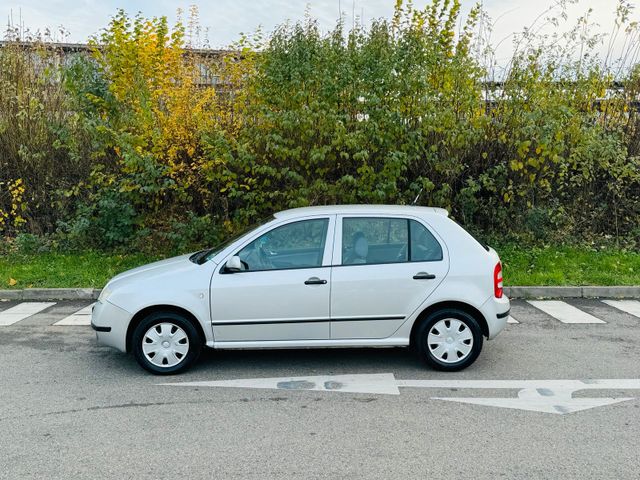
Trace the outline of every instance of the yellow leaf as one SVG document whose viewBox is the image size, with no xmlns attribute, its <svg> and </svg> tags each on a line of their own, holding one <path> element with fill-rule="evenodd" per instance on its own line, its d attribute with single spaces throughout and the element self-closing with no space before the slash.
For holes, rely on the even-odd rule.
<svg viewBox="0 0 640 480">
<path fill-rule="evenodd" d="M 8 285 L 10 286 L 14 286 L 18 283 L 17 282 L 14 278 L 10 278 L 8 282 Z"/>
</svg>

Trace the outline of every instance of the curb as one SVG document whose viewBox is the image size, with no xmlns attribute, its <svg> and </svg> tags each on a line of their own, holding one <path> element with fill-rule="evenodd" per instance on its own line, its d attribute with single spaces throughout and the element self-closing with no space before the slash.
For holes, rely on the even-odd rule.
<svg viewBox="0 0 640 480">
<path fill-rule="evenodd" d="M 563 286 L 513 286 L 504 288 L 506 296 L 513 299 L 531 299 L 594 298 L 613 298 L 640 299 L 640 286 L 585 286 L 581 287 Z M 0 290 L 0 301 L 12 300 L 27 301 L 62 300 L 96 300 L 102 289 L 82 288 L 33 288 L 18 290 Z"/>
<path fill-rule="evenodd" d="M 570 286 L 515 286 L 511 287 L 505 287 L 505 293 L 509 298 L 520 299 L 532 299 L 536 298 L 540 299 L 583 298 L 625 298 L 627 299 L 640 298 L 640 286 L 578 286 L 574 287 Z"/>
<path fill-rule="evenodd" d="M 49 300 L 93 300 L 97 299 L 100 293 L 101 289 L 83 288 L 30 288 L 32 289 L 14 290 L 0 290 L 0 300 L 40 301 Z"/>
</svg>

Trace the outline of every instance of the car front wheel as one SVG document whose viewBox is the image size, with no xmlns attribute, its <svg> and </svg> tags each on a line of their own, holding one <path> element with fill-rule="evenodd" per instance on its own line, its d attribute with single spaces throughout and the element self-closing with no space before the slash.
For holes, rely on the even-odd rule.
<svg viewBox="0 0 640 480">
<path fill-rule="evenodd" d="M 426 363 L 435 369 L 443 371 L 459 371 L 469 366 L 476 360 L 482 349 L 483 337 L 479 324 L 472 316 L 462 310 L 452 309 L 444 309 L 431 313 L 419 327 L 415 338 L 417 352 Z"/>
<path fill-rule="evenodd" d="M 133 345 L 133 354 L 140 365 L 145 369 L 155 374 L 162 375 L 181 373 L 191 366 L 200 354 L 202 343 L 198 332 L 192 323 L 184 316 L 175 312 L 154 312 L 141 321 L 134 331 L 132 339 Z"/>
</svg>

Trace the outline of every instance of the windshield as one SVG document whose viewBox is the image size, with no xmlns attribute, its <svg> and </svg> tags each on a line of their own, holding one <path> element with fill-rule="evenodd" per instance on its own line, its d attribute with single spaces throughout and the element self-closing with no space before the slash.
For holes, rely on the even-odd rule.
<svg viewBox="0 0 640 480">
<path fill-rule="evenodd" d="M 214 247 L 200 251 L 190 257 L 190 260 L 198 264 L 202 264 L 211 259 L 212 258 L 229 245 L 241 237 L 276 218 L 272 215 L 271 215 L 249 226 L 237 233 L 233 235 Z"/>
</svg>

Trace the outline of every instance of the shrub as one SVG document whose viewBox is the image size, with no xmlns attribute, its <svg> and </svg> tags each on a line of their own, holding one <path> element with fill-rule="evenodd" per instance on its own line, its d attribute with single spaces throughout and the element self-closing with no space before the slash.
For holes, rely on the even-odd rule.
<svg viewBox="0 0 640 480">
<path fill-rule="evenodd" d="M 112 248 L 129 245 L 180 251 L 200 242 L 214 243 L 218 238 L 278 209 L 332 203 L 413 203 L 445 207 L 474 233 L 538 242 L 613 238 L 637 246 L 640 227 L 640 111 L 629 107 L 640 91 L 640 68 L 609 64 L 593 57 L 594 38 L 589 37 L 587 19 L 562 38 L 525 33 L 500 83 L 487 83 L 494 67 L 485 52 L 476 22 L 486 14 L 476 7 L 462 23 L 459 0 L 436 0 L 422 10 L 398 0 L 393 18 L 347 29 L 341 20 L 330 33 L 323 34 L 314 20 L 280 26 L 268 37 L 244 37 L 218 62 L 190 51 L 198 11 L 192 10 L 187 29 L 180 21 L 171 28 L 165 18 L 129 17 L 121 10 L 91 43 L 91 55 L 78 55 L 58 68 L 58 52 L 40 42 L 28 48 L 16 43 L 0 49 L 0 234 L 57 232 L 61 246 Z M 638 25 L 629 22 L 629 5 L 622 0 L 618 8 L 617 35 L 627 34 L 629 53 L 637 47 Z M 218 88 L 203 88 L 198 81 L 203 71 L 218 78 Z M 606 91 L 615 79 L 625 89 Z"/>
<path fill-rule="evenodd" d="M 130 243 L 136 238 L 136 213 L 133 207 L 122 195 L 115 191 L 109 192 L 99 191 L 94 200 L 79 205 L 73 218 L 67 222 L 60 222 L 58 232 L 58 239 L 68 248 L 97 248 L 110 249 Z"/>
<path fill-rule="evenodd" d="M 78 115 L 71 106 L 71 101 L 61 81 L 60 60 L 59 52 L 46 44 L 36 40 L 28 46 L 15 42 L 9 42 L 0 49 L 0 231 L 7 235 L 25 231 L 40 234 L 52 231 L 58 219 L 66 213 L 55 205 L 55 190 L 70 188 L 87 177 L 92 165 Z"/>
</svg>

